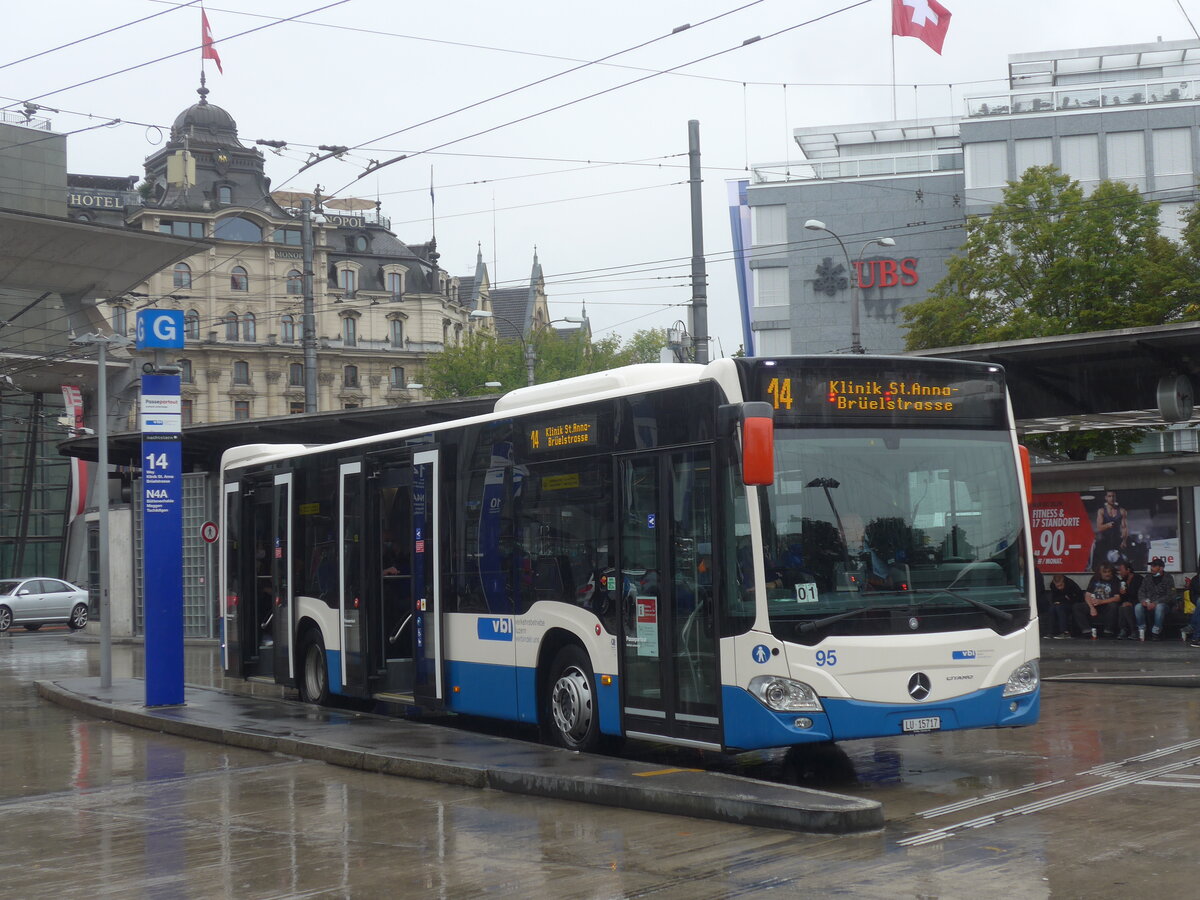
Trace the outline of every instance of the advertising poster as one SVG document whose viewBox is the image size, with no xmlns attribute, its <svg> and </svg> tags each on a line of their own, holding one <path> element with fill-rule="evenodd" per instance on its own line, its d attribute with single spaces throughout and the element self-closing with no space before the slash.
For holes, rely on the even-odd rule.
<svg viewBox="0 0 1200 900">
<path fill-rule="evenodd" d="M 1135 571 L 1147 572 L 1150 559 L 1160 555 L 1166 562 L 1166 571 L 1181 572 L 1178 498 L 1173 490 L 1149 488 L 1070 493 L 1036 494 L 1031 508 L 1032 536 L 1036 563 L 1043 574 L 1093 572 L 1102 560 L 1114 565 L 1123 560 L 1130 562 Z"/>
</svg>

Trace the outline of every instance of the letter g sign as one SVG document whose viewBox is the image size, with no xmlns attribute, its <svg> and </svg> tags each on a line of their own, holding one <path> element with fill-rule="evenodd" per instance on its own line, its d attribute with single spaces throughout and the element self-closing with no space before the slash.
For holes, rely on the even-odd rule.
<svg viewBox="0 0 1200 900">
<path fill-rule="evenodd" d="M 136 349 L 173 348 L 183 348 L 185 344 L 184 323 L 184 312 L 177 310 L 142 310 L 137 313 Z"/>
</svg>

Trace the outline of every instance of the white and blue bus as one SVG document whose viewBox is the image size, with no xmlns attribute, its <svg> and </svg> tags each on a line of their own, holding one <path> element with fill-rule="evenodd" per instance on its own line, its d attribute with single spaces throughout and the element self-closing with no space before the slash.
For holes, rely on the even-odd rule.
<svg viewBox="0 0 1200 900">
<path fill-rule="evenodd" d="M 326 703 L 332 695 L 537 724 L 549 740 L 568 748 L 590 750 L 605 736 L 638 738 L 707 749 L 749 749 L 942 730 L 1028 725 L 1038 718 L 1040 689 L 1028 513 L 1029 463 L 1018 445 L 1001 368 L 946 360 L 854 356 L 724 359 L 705 365 L 640 365 L 512 391 L 498 400 L 492 413 L 412 430 L 317 445 L 252 445 L 227 450 L 222 462 L 221 593 L 224 600 L 226 675 L 294 685 L 308 702 Z"/>
</svg>

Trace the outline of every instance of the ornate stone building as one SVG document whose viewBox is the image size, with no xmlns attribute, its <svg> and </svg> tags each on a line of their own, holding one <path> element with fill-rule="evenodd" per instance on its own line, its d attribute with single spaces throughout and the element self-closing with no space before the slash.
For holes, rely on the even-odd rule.
<svg viewBox="0 0 1200 900">
<path fill-rule="evenodd" d="M 241 142 L 233 116 L 207 101 L 207 88 L 200 87 L 200 100 L 176 117 L 168 143 L 145 161 L 145 180 L 137 191 L 129 191 L 129 180 L 71 175 L 68 191 L 72 215 L 196 240 L 195 254 L 150 278 L 138 291 L 108 301 L 108 316 L 115 332 L 133 334 L 136 310 L 148 305 L 184 311 L 187 343 L 180 355 L 185 424 L 266 417 L 304 411 L 302 200 L 310 194 L 271 190 L 262 152 Z M 375 202 L 335 200 L 324 203 L 314 195 L 314 302 L 318 351 L 318 410 L 391 404 L 420 398 L 407 385 L 420 382 L 423 359 L 462 339 L 480 321 L 469 317 L 472 308 L 490 310 L 488 275 L 481 255 L 466 288 L 439 266 L 436 241 L 408 245 L 396 236 Z"/>
</svg>

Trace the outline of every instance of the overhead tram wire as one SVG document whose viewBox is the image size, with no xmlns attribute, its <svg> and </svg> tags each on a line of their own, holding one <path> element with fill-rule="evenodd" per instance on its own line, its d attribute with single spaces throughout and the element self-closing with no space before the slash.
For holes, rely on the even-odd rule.
<svg viewBox="0 0 1200 900">
<path fill-rule="evenodd" d="M 559 78 L 605 62 L 614 58 L 646 47 L 694 28 L 701 27 L 759 4 L 765 0 L 751 0 L 751 2 L 700 21 L 694 25 L 688 24 L 677 27 L 667 34 L 663 34 L 591 61 L 585 61 L 565 70 L 471 103 L 462 107 L 404 127 L 365 142 L 349 149 L 361 149 L 364 145 L 388 139 L 422 126 L 430 124 Z M 390 163 L 379 164 L 372 160 L 373 166 L 368 166 L 368 172 L 377 171 Z M 321 160 L 317 159 L 299 169 L 297 176 Z M 405 158 L 410 154 L 403 154 L 392 162 Z M 330 196 L 336 196 L 344 187 Z"/>
<path fill-rule="evenodd" d="M 202 0 L 187 0 L 168 9 L 160 11 L 86 36 L 30 55 L 10 62 L 0 64 L 0 70 L 4 69 L 48 55 L 86 42 L 159 17 L 183 9 L 194 6 Z"/>
<path fill-rule="evenodd" d="M 380 37 L 393 38 L 423 43 L 572 63 L 587 63 L 587 60 L 562 55 L 392 32 L 362 27 L 302 20 L 295 24 Z M 823 88 L 830 87 L 876 87 L 890 90 L 894 87 L 947 87 L 946 81 L 896 84 L 890 82 L 785 82 L 787 87 Z M 778 81 L 756 81 L 693 73 L 672 71 L 665 73 L 676 77 L 718 82 L 738 86 L 743 85 L 778 88 L 782 83 Z M 237 16 L 257 18 L 276 18 L 266 14 L 209 5 L 207 9 Z M 595 63 L 604 67 L 644 72 L 659 71 L 647 67 L 611 62 Z M 954 82 L 958 85 L 983 84 L 1008 81 L 1007 76 Z M 179 0 L 149 0 L 149 2 L 173 5 Z"/>
<path fill-rule="evenodd" d="M 41 99 L 101 81 L 203 49 L 208 44 L 201 44 L 92 78 L 61 88 L 27 97 L 25 102 Z M 349 3 L 351 0 L 333 0 L 326 4 L 286 18 L 276 20 L 211 42 L 212 45 L 226 42 L 310 15 Z"/>
<path fill-rule="evenodd" d="M 368 168 L 354 180 L 333 192 L 330 196 L 335 196 L 363 178 L 387 166 L 405 159 L 488 134 L 509 126 L 534 119 L 552 112 L 608 94 L 676 70 L 711 60 L 759 42 L 771 39 L 867 4 L 873 0 L 858 0 L 851 4 L 763 36 L 757 36 L 734 46 L 699 57 L 662 71 L 656 71 L 633 80 L 598 91 L 473 133 L 465 136 L 440 143 L 414 154 L 405 154 Z"/>
</svg>

